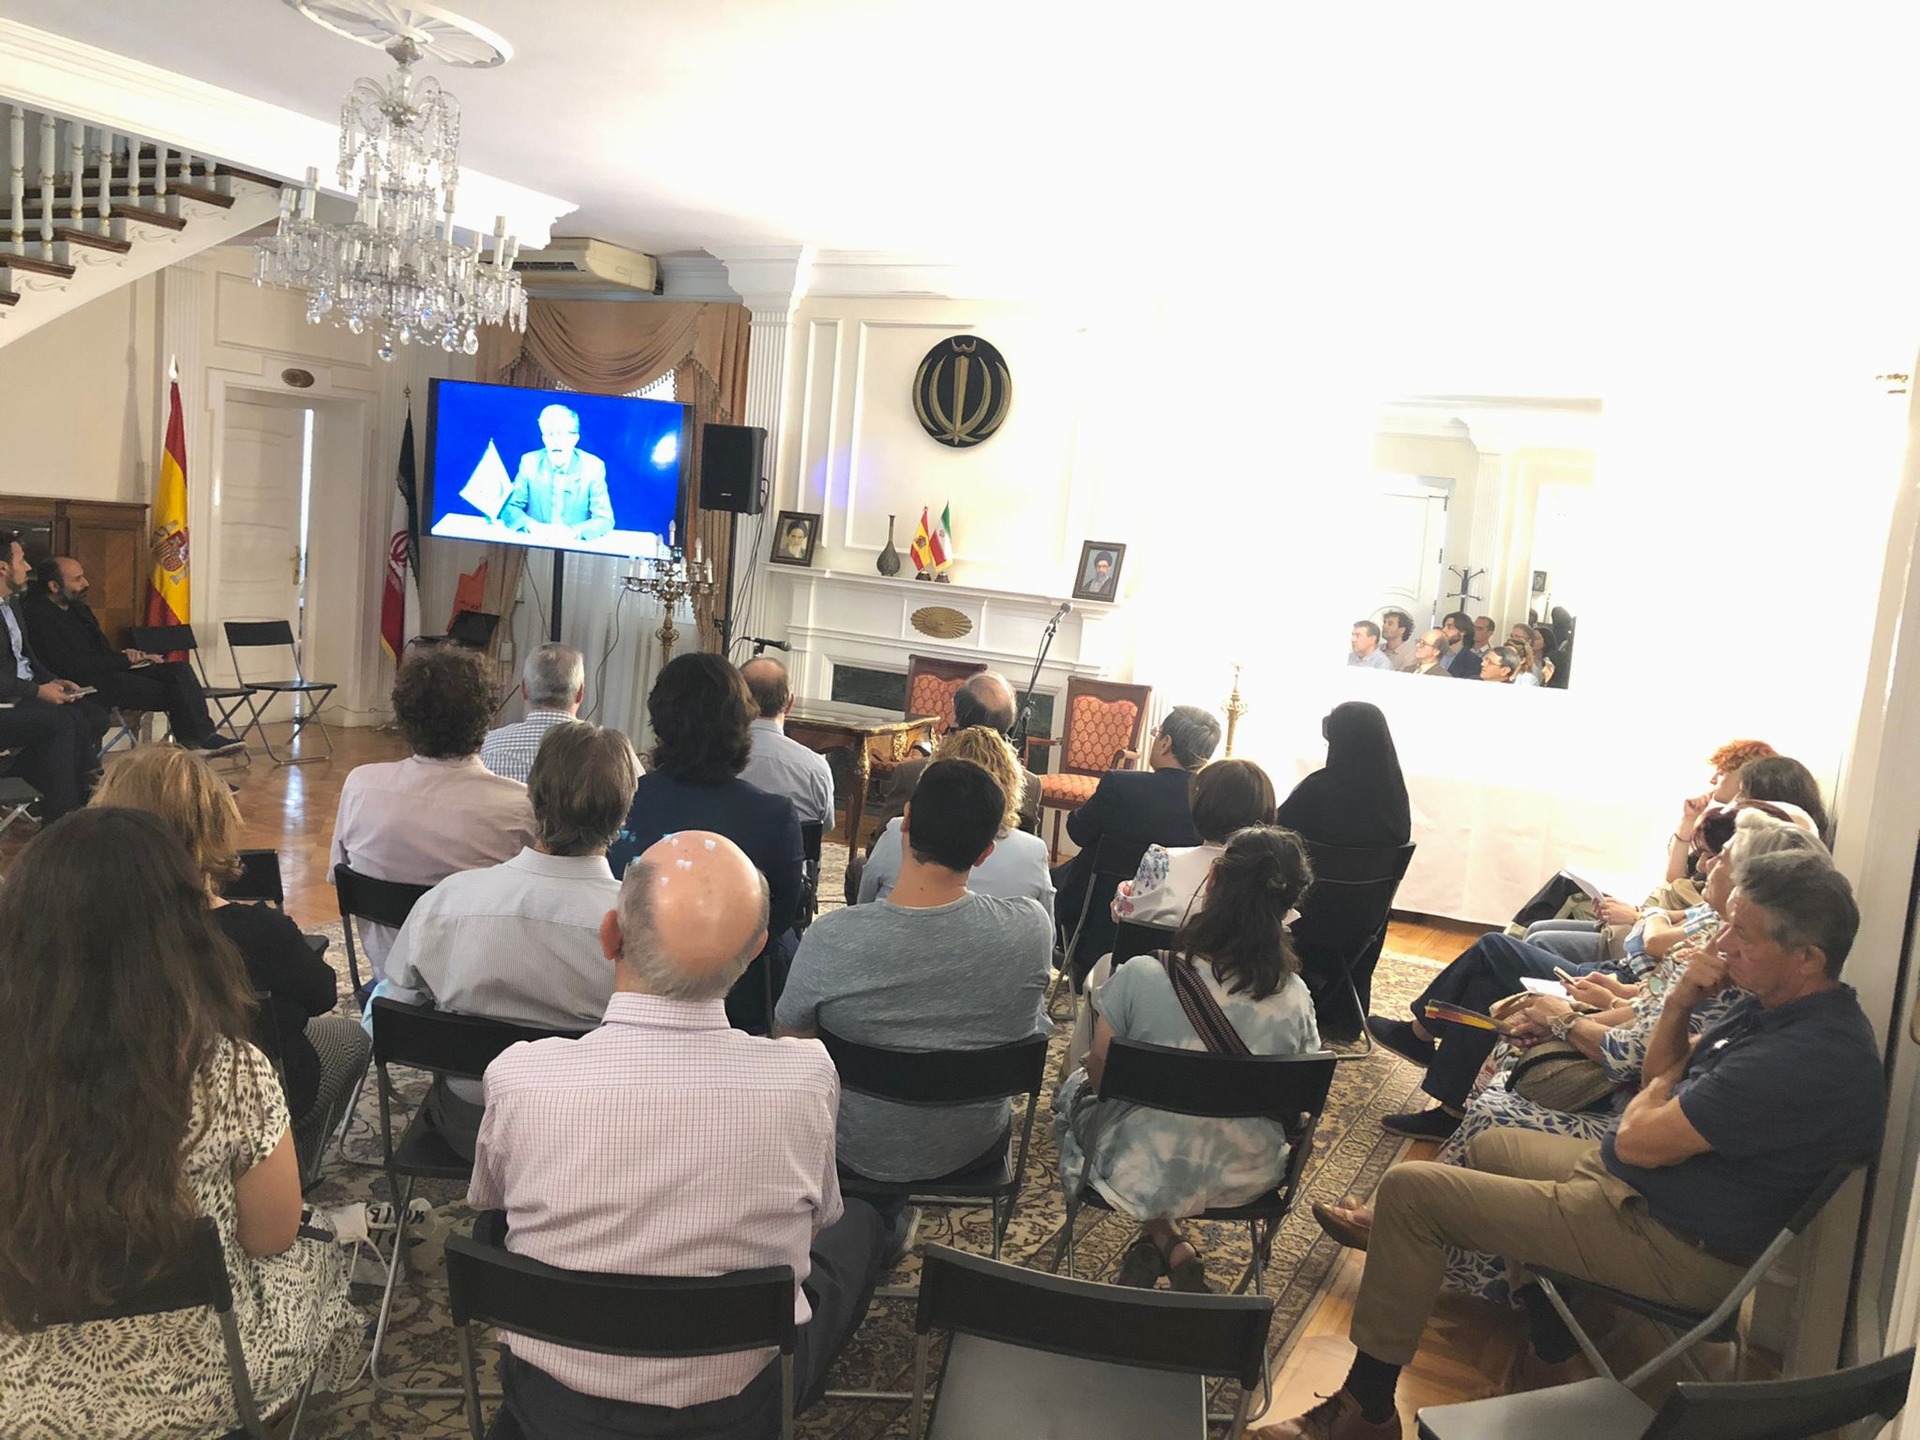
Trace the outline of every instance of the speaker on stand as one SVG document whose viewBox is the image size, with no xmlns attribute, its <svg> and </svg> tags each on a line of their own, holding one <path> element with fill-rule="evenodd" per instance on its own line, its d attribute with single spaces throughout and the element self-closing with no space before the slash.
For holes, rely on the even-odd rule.
<svg viewBox="0 0 1920 1440">
<path fill-rule="evenodd" d="M 765 506 L 767 487 L 764 475 L 767 434 L 765 427 L 708 423 L 703 426 L 699 486 L 699 509 L 729 513 L 726 592 L 721 623 L 723 654 L 730 657 L 734 619 L 734 598 L 737 586 L 737 544 L 739 516 L 761 514 Z"/>
</svg>

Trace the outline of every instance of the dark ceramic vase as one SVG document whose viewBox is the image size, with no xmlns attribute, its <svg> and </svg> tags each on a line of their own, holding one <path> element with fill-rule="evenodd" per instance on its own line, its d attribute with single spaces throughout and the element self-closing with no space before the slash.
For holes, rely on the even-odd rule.
<svg viewBox="0 0 1920 1440">
<path fill-rule="evenodd" d="M 876 561 L 876 569 L 881 576 L 892 577 L 898 574 L 901 568 L 901 558 L 894 544 L 895 517 L 890 515 L 887 541 Z"/>
</svg>

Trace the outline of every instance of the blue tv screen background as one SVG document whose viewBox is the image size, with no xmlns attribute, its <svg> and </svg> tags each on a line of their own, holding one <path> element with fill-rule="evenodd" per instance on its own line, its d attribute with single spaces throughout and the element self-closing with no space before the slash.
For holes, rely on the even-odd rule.
<svg viewBox="0 0 1920 1440">
<path fill-rule="evenodd" d="M 431 392 L 423 530 L 436 533 L 440 520 L 452 516 L 486 519 L 461 493 L 493 444 L 508 476 L 515 474 L 523 456 L 543 449 L 538 417 L 545 408 L 559 403 L 579 415 L 579 450 L 603 461 L 616 532 L 642 532 L 664 537 L 679 511 L 689 438 L 689 407 L 673 402 L 436 379 Z M 486 537 L 489 541 L 550 548 L 551 541 L 503 531 Z M 582 544 L 580 549 L 605 550 L 604 546 Z"/>
</svg>

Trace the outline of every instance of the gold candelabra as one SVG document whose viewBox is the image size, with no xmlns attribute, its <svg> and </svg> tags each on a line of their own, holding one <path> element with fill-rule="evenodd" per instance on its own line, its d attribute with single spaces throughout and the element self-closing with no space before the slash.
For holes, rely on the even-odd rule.
<svg viewBox="0 0 1920 1440">
<path fill-rule="evenodd" d="M 684 600 L 706 596 L 712 592 L 714 584 L 711 562 L 702 559 L 700 542 L 696 539 L 694 554 L 690 561 L 681 549 L 673 548 L 668 555 L 642 561 L 648 572 L 626 575 L 621 582 L 627 591 L 651 596 L 661 602 L 664 620 L 655 634 L 661 645 L 661 667 L 670 661 L 679 635 L 675 622 L 676 607 Z"/>
<path fill-rule="evenodd" d="M 1233 663 L 1234 678 L 1231 694 L 1224 707 L 1227 718 L 1224 747 L 1224 758 L 1233 758 L 1235 735 L 1238 721 L 1250 708 L 1241 696 L 1240 687 L 1241 663 Z"/>
</svg>

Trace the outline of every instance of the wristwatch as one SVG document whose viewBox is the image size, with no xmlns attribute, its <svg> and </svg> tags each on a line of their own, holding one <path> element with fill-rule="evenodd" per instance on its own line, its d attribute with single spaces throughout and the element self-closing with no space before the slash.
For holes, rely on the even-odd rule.
<svg viewBox="0 0 1920 1440">
<path fill-rule="evenodd" d="M 1581 1016 L 1573 1012 L 1557 1017 L 1549 1022 L 1548 1029 L 1555 1040 L 1566 1041 L 1572 1028 Z"/>
</svg>

